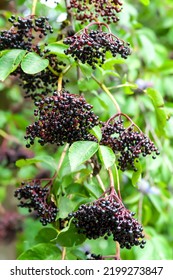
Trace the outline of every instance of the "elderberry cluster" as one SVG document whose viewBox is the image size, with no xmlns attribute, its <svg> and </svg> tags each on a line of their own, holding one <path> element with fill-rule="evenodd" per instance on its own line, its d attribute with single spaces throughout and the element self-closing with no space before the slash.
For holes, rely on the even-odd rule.
<svg viewBox="0 0 173 280">
<path fill-rule="evenodd" d="M 155 159 L 156 155 L 159 155 L 159 152 L 152 141 L 143 133 L 137 130 L 135 125 L 131 124 L 128 128 L 124 126 L 124 121 L 119 116 L 118 119 L 113 119 L 113 123 L 109 122 L 102 124 L 102 137 L 101 144 L 108 146 L 118 155 L 118 167 L 123 171 L 130 167 L 135 171 L 137 171 L 135 164 L 138 160 L 141 155 L 145 157 L 152 154 L 152 158 Z"/>
<path fill-rule="evenodd" d="M 49 54 L 45 55 L 45 58 L 49 60 L 49 66 L 53 69 L 54 69 L 55 73 L 51 71 L 48 67 L 43 70 L 40 72 L 33 75 L 28 74 L 22 71 L 22 70 L 20 66 L 11 74 L 19 78 L 20 83 L 19 85 L 23 88 L 25 95 L 25 97 L 29 97 L 34 100 L 37 100 L 39 97 L 48 95 L 49 94 L 56 90 L 56 89 L 58 85 L 57 80 L 58 80 L 58 76 L 63 70 L 66 65 L 67 64 L 63 62 L 58 60 L 57 56 L 53 54 Z M 63 79 L 63 86 L 65 85 L 65 81 Z"/>
<path fill-rule="evenodd" d="M 118 199 L 116 195 L 111 195 L 111 194 L 105 198 L 98 199 L 98 200 L 88 205 L 81 205 L 77 211 L 69 214 L 69 217 L 73 217 L 73 222 L 78 229 L 78 233 L 85 234 L 88 239 L 96 239 L 103 236 L 107 239 L 109 235 L 113 235 L 113 239 L 119 243 L 121 248 L 125 248 L 129 249 L 133 246 L 140 246 L 140 248 L 144 248 L 145 240 L 143 240 L 144 236 L 142 232 L 143 230 L 142 226 L 132 217 L 136 214 L 126 209 L 120 199 Z"/>
<path fill-rule="evenodd" d="M 29 212 L 34 211 L 36 212 L 38 217 L 40 217 L 40 221 L 44 227 L 48 223 L 54 222 L 55 221 L 58 210 L 54 202 L 49 199 L 49 191 L 50 191 L 49 187 L 42 187 L 39 180 L 35 181 L 30 182 L 32 183 L 22 183 L 22 186 L 15 191 L 14 196 L 18 198 L 19 201 L 20 199 L 20 204 L 17 206 L 24 208 L 28 208 Z"/>
<path fill-rule="evenodd" d="M 99 30 L 93 30 L 84 29 L 84 30 L 81 34 L 77 34 L 73 36 L 64 39 L 64 43 L 71 46 L 64 52 L 68 55 L 69 53 L 75 60 L 79 60 L 83 63 L 86 63 L 90 65 L 94 70 L 96 64 L 102 65 L 105 61 L 105 56 L 107 51 L 111 52 L 112 56 L 114 56 L 114 57 L 118 54 L 120 54 L 122 58 L 126 59 L 131 52 L 128 43 L 126 43 L 111 33 L 107 33 Z"/>
<path fill-rule="evenodd" d="M 38 142 L 42 145 L 46 143 L 62 145 L 66 142 L 70 144 L 76 141 L 83 140 L 91 140 L 92 137 L 89 132 L 90 129 L 99 123 L 98 118 L 92 110 L 92 105 L 88 104 L 85 99 L 81 96 L 75 95 L 65 91 L 61 91 L 57 92 L 54 92 L 53 96 L 44 98 L 34 104 L 38 107 L 35 111 L 35 116 L 38 116 L 38 120 L 33 123 L 26 128 L 26 134 L 25 139 L 30 142 L 25 146 L 28 147 L 34 144 L 35 137 L 39 138 Z"/>
<path fill-rule="evenodd" d="M 77 20 L 79 20 L 83 23 L 87 21 L 91 21 L 94 20 L 100 16 L 104 19 L 103 20 L 107 21 L 108 24 L 112 22 L 116 23 L 119 19 L 115 13 L 119 13 L 122 9 L 122 2 L 119 0 L 93 0 L 89 1 L 83 0 L 70 0 L 70 5 L 69 3 L 68 9 L 72 9 L 76 12 L 73 13 Z"/>
<path fill-rule="evenodd" d="M 8 20 L 12 23 L 12 27 L 8 30 L 4 30 L 0 32 L 0 52 L 1 50 L 10 49 L 21 49 L 29 51 L 33 51 L 39 54 L 40 55 L 42 54 L 41 49 L 38 45 L 37 41 L 47 35 L 48 32 L 53 33 L 53 28 L 49 25 L 47 17 L 40 17 L 36 18 L 35 16 L 31 15 L 27 17 L 23 18 L 24 17 L 17 17 L 17 19 L 14 15 Z"/>
</svg>

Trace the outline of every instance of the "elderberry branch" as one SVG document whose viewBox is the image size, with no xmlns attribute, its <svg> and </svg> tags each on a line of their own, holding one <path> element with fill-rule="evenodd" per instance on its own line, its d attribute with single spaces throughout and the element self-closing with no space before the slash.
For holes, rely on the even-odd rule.
<svg viewBox="0 0 173 280">
<path fill-rule="evenodd" d="M 36 14 L 36 9 L 37 1 L 39 0 L 33 0 L 32 9 L 32 10 L 31 14 L 34 15 Z"/>
<path fill-rule="evenodd" d="M 118 169 L 116 164 L 114 164 L 116 174 L 117 184 L 118 195 L 120 199 L 122 199 L 121 196 L 120 187 L 120 183 L 119 176 Z"/>
<path fill-rule="evenodd" d="M 121 260 L 120 253 L 120 245 L 116 240 L 116 254 L 114 258 L 116 260 Z"/>
<path fill-rule="evenodd" d="M 112 101 L 116 108 L 118 112 L 118 114 L 121 114 L 121 110 L 117 102 L 111 93 L 106 86 L 106 85 L 97 80 L 97 78 L 92 74 L 91 76 L 100 87 L 100 88 L 104 90 L 104 91 L 109 97 Z"/>
<path fill-rule="evenodd" d="M 65 260 L 66 252 L 66 247 L 63 247 L 62 250 L 61 256 L 61 260 Z"/>
<path fill-rule="evenodd" d="M 57 173 L 58 173 L 61 167 L 65 157 L 67 151 L 69 147 L 69 146 L 68 142 L 65 146 L 60 158 L 59 161 L 57 169 Z"/>
</svg>

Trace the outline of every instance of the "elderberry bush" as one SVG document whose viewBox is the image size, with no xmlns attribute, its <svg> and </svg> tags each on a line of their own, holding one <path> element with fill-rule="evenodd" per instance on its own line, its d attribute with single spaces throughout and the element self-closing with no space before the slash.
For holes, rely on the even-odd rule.
<svg viewBox="0 0 173 280">
<path fill-rule="evenodd" d="M 140 248 L 144 248 L 145 242 L 144 238 L 143 229 L 137 220 L 132 217 L 136 214 L 126 209 L 122 202 L 115 193 L 103 198 L 101 198 L 89 204 L 85 204 L 81 205 L 77 211 L 69 214 L 69 217 L 73 217 L 73 222 L 77 228 L 79 233 L 85 234 L 88 239 L 96 239 L 104 236 L 106 240 L 110 235 L 113 235 L 113 240 L 119 242 L 121 248 L 125 248 L 129 249 L 133 246 L 140 246 Z"/>
<path fill-rule="evenodd" d="M 21 49 L 29 51 L 33 51 L 39 54 L 39 55 L 43 55 L 40 47 L 37 42 L 48 34 L 48 32 L 52 33 L 53 31 L 52 27 L 49 25 L 47 17 L 37 17 L 33 15 L 31 15 L 27 17 L 21 17 L 11 16 L 8 21 L 12 23 L 11 29 L 7 30 L 2 30 L 0 33 L 0 51 L 7 49 Z"/>
<path fill-rule="evenodd" d="M 154 144 L 145 134 L 138 130 L 134 124 L 132 124 L 128 127 L 124 127 L 124 122 L 120 115 L 115 118 L 111 118 L 108 122 L 102 124 L 102 137 L 101 144 L 108 146 L 117 154 L 118 158 L 118 166 L 123 172 L 130 167 L 135 171 L 137 171 L 135 164 L 139 159 L 140 155 L 141 156 L 145 157 L 152 154 L 153 159 L 155 159 L 156 155 L 159 155 L 159 151 Z"/>
<path fill-rule="evenodd" d="M 126 59 L 131 52 L 129 46 L 129 44 L 121 40 L 110 32 L 103 32 L 101 29 L 97 30 L 90 30 L 86 27 L 81 33 L 76 33 L 74 36 L 68 37 L 64 39 L 64 43 L 71 46 L 64 52 L 68 55 L 70 54 L 75 60 L 79 60 L 84 64 L 86 63 L 90 65 L 94 70 L 96 64 L 102 65 L 105 61 L 105 56 L 107 51 L 111 52 L 111 53 L 114 58 L 117 54 L 121 55 L 122 58 Z M 100 28 L 103 24 L 99 24 Z M 96 24 L 98 23 L 94 23 L 92 25 Z"/>
<path fill-rule="evenodd" d="M 47 187 L 42 187 L 41 184 L 40 180 L 36 180 L 29 183 L 22 183 L 22 186 L 16 190 L 15 191 L 14 195 L 20 202 L 18 206 L 24 208 L 28 208 L 29 212 L 35 211 L 38 217 L 40 217 L 40 221 L 42 224 L 44 226 L 55 221 L 57 213 L 59 210 L 58 209 L 52 200 L 51 201 L 49 195 L 50 189 L 47 185 Z"/>
<path fill-rule="evenodd" d="M 101 16 L 103 20 L 107 22 L 108 23 L 114 22 L 114 23 L 118 21 L 120 19 L 117 17 L 117 13 L 119 13 L 122 9 L 122 2 L 119 0 L 92 0 L 88 1 L 84 0 L 70 0 L 70 4 L 68 5 L 68 9 L 73 11 L 73 14 L 77 20 L 81 21 L 83 23 L 88 21 L 92 21 L 99 18 Z"/>
<path fill-rule="evenodd" d="M 47 97 L 43 98 L 40 101 L 34 102 L 37 107 L 34 114 L 39 119 L 33 123 L 26 128 L 26 134 L 25 138 L 29 143 L 25 146 L 33 145 L 36 137 L 40 140 L 37 141 L 42 145 L 48 143 L 52 144 L 56 144 L 59 146 L 63 145 L 65 142 L 71 144 L 76 141 L 83 140 L 91 140 L 92 138 L 89 132 L 90 129 L 99 123 L 98 116 L 96 116 L 92 110 L 93 106 L 87 103 L 84 97 L 80 96 L 64 91 L 55 92 L 51 97 Z"/>
</svg>

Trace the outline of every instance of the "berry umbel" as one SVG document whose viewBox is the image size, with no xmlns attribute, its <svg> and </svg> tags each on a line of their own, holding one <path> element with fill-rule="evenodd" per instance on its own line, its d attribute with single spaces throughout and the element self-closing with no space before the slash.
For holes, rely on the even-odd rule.
<svg viewBox="0 0 173 280">
<path fill-rule="evenodd" d="M 102 124 L 102 137 L 101 144 L 108 146 L 117 154 L 118 160 L 118 166 L 123 172 L 130 167 L 135 171 L 137 171 L 135 164 L 139 159 L 140 156 L 146 157 L 148 155 L 152 155 L 153 159 L 155 159 L 156 155 L 159 155 L 159 152 L 152 141 L 136 126 L 126 114 L 120 113 L 110 118 L 107 122 Z M 126 127 L 123 118 L 124 116 L 126 121 L 130 121 L 130 125 Z"/>
<path fill-rule="evenodd" d="M 74 59 L 90 65 L 94 70 L 96 64 L 102 65 L 105 61 L 106 52 L 110 52 L 114 58 L 118 53 L 122 58 L 126 59 L 131 52 L 129 46 L 129 44 L 120 39 L 112 33 L 107 25 L 103 23 L 99 23 L 95 22 L 90 24 L 81 31 L 77 33 L 73 36 L 64 39 L 64 43 L 71 46 L 64 52 L 68 55 L 69 53 Z M 92 30 L 88 29 L 92 26 L 97 26 L 98 30 Z M 107 32 L 102 31 L 103 27 L 107 27 L 105 28 L 109 30 Z"/>
<path fill-rule="evenodd" d="M 117 13 L 119 13 L 122 9 L 122 2 L 119 0 L 92 0 L 88 1 L 84 0 L 70 0 L 70 5 L 69 3 L 68 9 L 72 11 L 75 18 L 83 23 L 88 21 L 92 21 L 99 18 L 100 17 L 109 24 L 109 23 L 114 22 L 114 23 L 118 21 L 120 19 L 117 17 Z"/>
<path fill-rule="evenodd" d="M 133 246 L 140 246 L 140 248 L 144 248 L 145 240 L 143 240 L 144 236 L 142 227 L 137 220 L 132 217 L 136 214 L 126 209 L 121 200 L 118 196 L 113 189 L 110 189 L 110 194 L 102 198 L 102 197 L 90 204 L 85 204 L 81 205 L 77 211 L 70 214 L 69 213 L 69 217 L 73 217 L 73 222 L 78 229 L 78 233 L 85 234 L 88 239 L 96 239 L 102 237 L 108 238 L 108 236 L 113 235 L 113 240 L 119 242 L 121 248 L 125 248 L 129 249 Z"/>
<path fill-rule="evenodd" d="M 22 183 L 21 187 L 16 190 L 14 194 L 15 198 L 16 196 L 20 202 L 18 206 L 24 208 L 28 208 L 29 212 L 35 211 L 38 217 L 40 217 L 40 221 L 44 227 L 47 224 L 55 221 L 58 210 L 58 209 L 54 202 L 51 200 L 50 195 L 50 188 L 48 185 L 43 187 L 41 185 L 41 180 L 33 180 L 32 182 L 26 183 Z"/>
<path fill-rule="evenodd" d="M 98 116 L 96 116 L 92 110 L 93 106 L 87 103 L 85 99 L 81 96 L 75 95 L 65 91 L 61 91 L 57 92 L 54 92 L 54 95 L 50 97 L 46 97 L 39 101 L 34 104 L 38 107 L 35 111 L 35 115 L 39 119 L 27 127 L 25 137 L 28 142 L 27 147 L 34 144 L 34 141 L 36 137 L 40 140 L 37 141 L 42 145 L 47 144 L 45 143 L 55 144 L 59 146 L 63 145 L 65 142 L 71 144 L 76 141 L 83 140 L 91 140 L 91 136 L 89 132 L 90 129 L 99 123 Z"/>
</svg>

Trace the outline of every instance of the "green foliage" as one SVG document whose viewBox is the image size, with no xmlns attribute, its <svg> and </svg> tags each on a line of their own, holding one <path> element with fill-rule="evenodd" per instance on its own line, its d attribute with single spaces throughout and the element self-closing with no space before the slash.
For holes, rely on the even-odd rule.
<svg viewBox="0 0 173 280">
<path fill-rule="evenodd" d="M 46 36 L 44 40 L 36 37 L 41 48 L 46 41 L 45 55 L 39 56 L 36 51 L 30 52 L 20 49 L 7 49 L 0 51 L 0 94 L 1 98 L 0 107 L 0 174 L 1 178 L 0 195 L 0 215 L 2 207 L 7 212 L 13 210 L 18 203 L 13 196 L 14 191 L 21 181 L 43 180 L 45 186 L 49 181 L 50 193 L 47 203 L 54 202 L 58 209 L 56 220 L 43 228 L 36 216 L 22 207 L 16 210 L 23 218 L 23 230 L 14 237 L 16 248 L 16 260 L 60 260 L 65 246 L 65 259 L 85 259 L 85 248 L 96 254 L 109 255 L 115 255 L 115 243 L 110 236 L 107 240 L 100 238 L 93 240 L 88 240 L 85 235 L 79 233 L 72 219 L 70 220 L 68 214 L 75 211 L 83 204 L 88 204 L 98 199 L 110 186 L 114 180 L 115 191 L 119 186 L 123 203 L 131 211 L 136 212 L 135 218 L 141 220 L 146 238 L 146 245 L 144 249 L 135 246 L 129 250 L 121 248 L 121 259 L 132 260 L 173 260 L 173 222 L 172 218 L 173 204 L 172 199 L 173 187 L 172 168 L 173 148 L 173 102 L 172 93 L 173 55 L 172 51 L 173 39 L 173 4 L 171 0 L 161 1 L 142 0 L 138 1 L 126 0 L 123 4 L 123 11 L 119 14 L 120 20 L 117 24 L 109 24 L 110 31 L 121 39 L 130 43 L 132 54 L 125 60 L 119 57 L 113 57 L 107 52 L 104 65 L 97 65 L 95 69 L 63 53 L 69 47 L 63 43 L 63 39 L 72 31 L 69 19 L 62 22 L 56 20 L 63 13 L 67 15 L 65 1 L 61 1 L 55 8 L 51 8 L 37 1 L 36 14 L 42 16 L 48 16 L 55 33 Z M 56 144 L 40 146 L 37 140 L 30 150 L 25 148 L 26 127 L 38 119 L 37 113 L 32 114 L 37 108 L 34 100 L 26 97 L 25 90 L 19 85 L 18 76 L 13 75 L 18 67 L 32 79 L 31 87 L 35 84 L 34 78 L 43 70 L 54 70 L 55 79 L 54 86 L 60 89 L 62 84 L 70 93 L 84 96 L 88 103 L 92 105 L 94 113 L 98 115 L 101 123 L 89 131 L 96 141 L 76 141 L 69 146 L 65 144 L 58 148 Z M 129 169 L 124 172 L 115 170 L 120 153 L 114 153 L 110 147 L 101 144 L 102 138 L 101 125 L 118 112 L 115 102 L 119 105 L 121 112 L 125 114 L 153 141 L 161 153 L 154 161 L 150 155 L 135 161 L 136 171 Z M 17 0 L 16 5 L 17 16 L 32 10 L 32 1 Z M 8 9 L 3 11 L 0 17 L 0 30 L 10 29 L 8 19 L 12 12 Z M 56 55 L 58 61 L 66 63 L 66 68 L 61 63 L 62 72 L 57 72 L 46 55 Z M 81 30 L 87 25 L 73 19 L 73 26 L 75 33 Z M 51 84 L 46 86 L 45 94 L 53 95 Z M 41 79 L 37 83 L 40 87 L 37 94 L 45 85 Z M 128 119 L 124 122 L 125 128 L 129 125 Z M 27 81 L 23 84 L 27 87 Z"/>
<path fill-rule="evenodd" d="M 3 52 L 1 57 L 0 58 L 0 81 L 4 81 L 9 75 L 10 73 L 14 72 L 22 60 L 26 52 L 25 50 L 21 50 L 13 49 L 15 50 L 11 50 L 5 51 Z"/>
<path fill-rule="evenodd" d="M 44 59 L 42 58 L 38 55 L 32 52 L 31 52 L 27 54 L 26 55 L 23 59 L 21 63 L 21 67 L 23 71 L 24 72 L 28 74 L 35 74 L 42 71 L 43 70 L 49 65 L 49 61 L 48 59 Z"/>
<path fill-rule="evenodd" d="M 97 151 L 99 146 L 97 143 L 90 141 L 78 141 L 74 143 L 73 143 L 69 150 L 69 159 L 72 172 L 73 171 L 74 171 L 83 163 L 89 160 Z"/>
</svg>

